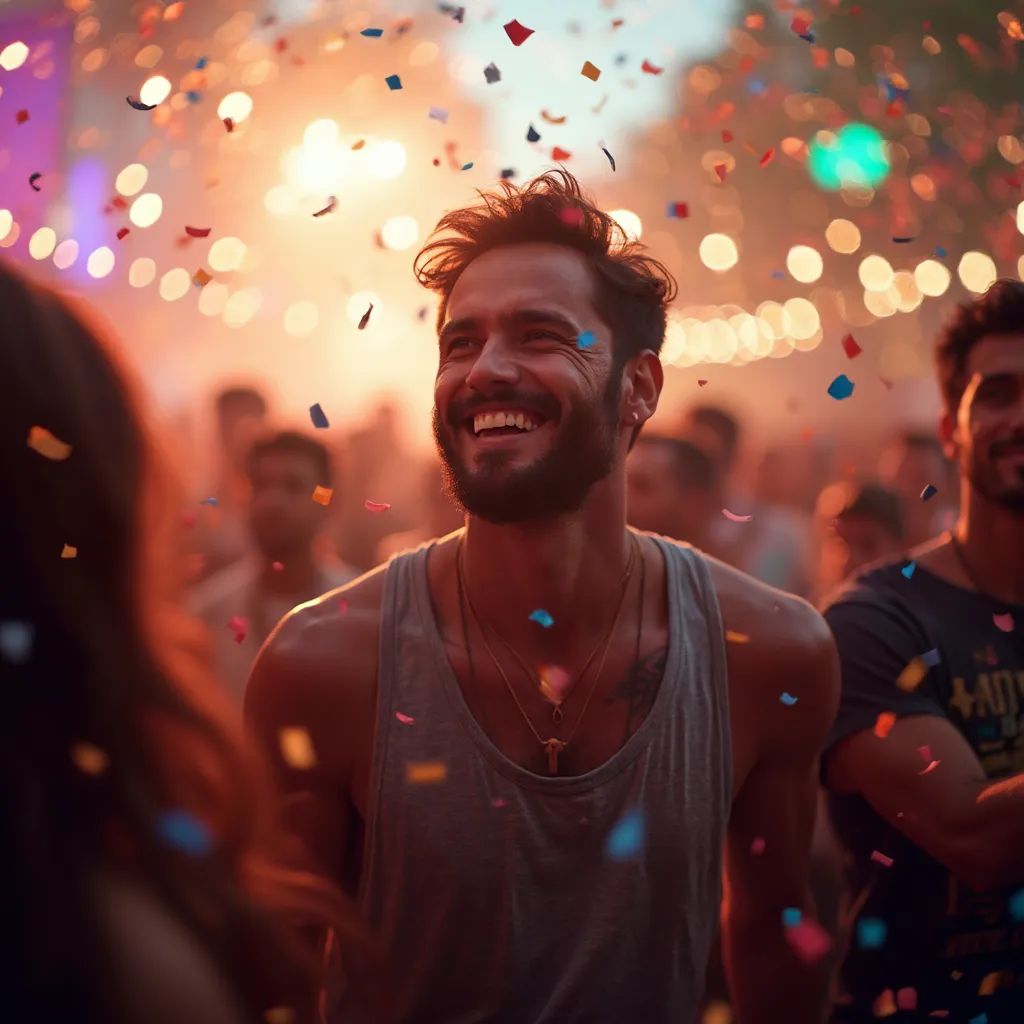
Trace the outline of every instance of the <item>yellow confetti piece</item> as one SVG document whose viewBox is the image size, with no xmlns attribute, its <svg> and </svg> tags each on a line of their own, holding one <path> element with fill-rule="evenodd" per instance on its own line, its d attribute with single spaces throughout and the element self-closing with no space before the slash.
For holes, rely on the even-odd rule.
<svg viewBox="0 0 1024 1024">
<path fill-rule="evenodd" d="M 65 543 L 62 548 L 60 557 L 63 559 L 73 559 L 77 557 L 78 549 L 71 545 Z"/>
<path fill-rule="evenodd" d="M 311 738 L 307 730 L 298 726 L 281 728 L 279 735 L 279 744 L 282 756 L 286 763 L 291 767 L 298 770 L 308 770 L 317 764 L 316 752 Z"/>
<path fill-rule="evenodd" d="M 726 630 L 726 641 L 730 643 L 744 644 L 749 642 L 749 635 L 731 630 Z"/>
<path fill-rule="evenodd" d="M 406 775 L 408 783 L 425 784 L 441 782 L 447 778 L 447 766 L 442 762 L 408 762 L 406 766 Z"/>
<path fill-rule="evenodd" d="M 330 504 L 333 494 L 333 489 L 317 485 L 314 489 L 312 496 L 312 500 L 326 507 Z"/>
<path fill-rule="evenodd" d="M 98 776 L 104 772 L 109 763 L 109 757 L 103 750 L 91 743 L 84 741 L 78 741 L 71 747 L 71 758 L 74 764 L 83 772 L 90 775 Z"/>
<path fill-rule="evenodd" d="M 898 688 L 906 692 L 913 691 L 921 683 L 928 671 L 928 667 L 920 657 L 914 657 L 901 672 L 896 681 Z"/>
<path fill-rule="evenodd" d="M 284 1006 L 277 1006 L 269 1009 L 264 1012 L 264 1021 L 268 1024 L 293 1024 L 296 1020 L 296 1013 L 292 1007 Z"/>
<path fill-rule="evenodd" d="M 581 70 L 581 75 L 592 81 L 597 81 L 601 74 L 601 69 L 597 68 L 593 63 L 588 60 L 586 60 Z"/>
<path fill-rule="evenodd" d="M 62 441 L 44 427 L 36 425 L 30 428 L 27 443 L 29 447 L 45 457 L 54 461 L 62 461 L 68 458 L 72 452 L 72 446 Z"/>
</svg>

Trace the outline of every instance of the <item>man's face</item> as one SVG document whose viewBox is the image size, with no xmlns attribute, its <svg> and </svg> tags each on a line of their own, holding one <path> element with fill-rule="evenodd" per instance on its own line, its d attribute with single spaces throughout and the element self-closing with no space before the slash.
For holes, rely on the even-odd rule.
<svg viewBox="0 0 1024 1024">
<path fill-rule="evenodd" d="M 944 419 L 943 432 L 951 452 L 958 460 L 961 473 L 976 491 L 991 503 L 1024 516 L 1024 327 L 1019 334 L 983 337 L 969 352 L 966 368 L 967 383 L 954 419 L 948 416 Z"/>
<path fill-rule="evenodd" d="M 282 452 L 272 452 L 259 456 L 253 468 L 251 497 L 249 508 L 250 528 L 260 550 L 268 560 L 286 561 L 295 554 L 308 552 L 323 521 L 325 508 L 311 499 L 314 488 L 324 482 L 318 479 L 317 468 L 311 459 L 302 455 Z"/>
<path fill-rule="evenodd" d="M 239 400 L 232 404 L 218 416 L 218 431 L 223 451 L 230 465 L 239 469 L 244 466 L 246 456 L 252 443 L 265 430 L 266 412 L 262 406 L 251 401 Z"/>
<path fill-rule="evenodd" d="M 714 504 L 713 497 L 705 490 L 685 487 L 679 480 L 671 450 L 663 444 L 643 442 L 642 438 L 627 457 L 627 510 L 629 523 L 639 529 L 700 545 L 704 542 Z"/>
<path fill-rule="evenodd" d="M 592 280 L 583 255 L 565 247 L 543 242 L 496 248 L 472 261 L 459 277 L 449 299 L 446 321 L 439 340 L 439 365 L 435 385 L 434 433 L 450 494 L 469 513 L 493 522 L 508 523 L 562 514 L 579 510 L 592 486 L 611 472 L 620 442 L 619 377 L 613 370 L 611 331 L 592 306 Z M 595 342 L 581 349 L 577 338 L 589 330 Z M 500 413 L 511 414 L 512 424 L 489 417 Z"/>
</svg>

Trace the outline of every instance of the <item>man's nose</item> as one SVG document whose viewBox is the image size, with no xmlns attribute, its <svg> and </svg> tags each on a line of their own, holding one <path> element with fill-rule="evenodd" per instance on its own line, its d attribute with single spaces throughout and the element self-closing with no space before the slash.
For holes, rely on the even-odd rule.
<svg viewBox="0 0 1024 1024">
<path fill-rule="evenodd" d="M 483 391 L 497 383 L 510 385 L 519 379 L 519 370 L 514 351 L 500 335 L 488 337 L 480 348 L 476 358 L 466 378 L 466 385 L 475 390 Z"/>
</svg>

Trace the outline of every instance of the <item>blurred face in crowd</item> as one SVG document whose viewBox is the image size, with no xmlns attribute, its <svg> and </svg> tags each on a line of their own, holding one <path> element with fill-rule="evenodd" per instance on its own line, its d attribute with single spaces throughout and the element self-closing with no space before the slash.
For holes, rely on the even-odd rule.
<svg viewBox="0 0 1024 1024">
<path fill-rule="evenodd" d="M 322 483 L 315 460 L 301 454 L 285 452 L 267 452 L 256 459 L 251 471 L 251 496 L 249 508 L 250 529 L 263 556 L 268 560 L 284 562 L 296 554 L 309 552 L 323 521 L 325 508 L 310 498 L 315 488 Z"/>
<path fill-rule="evenodd" d="M 901 542 L 888 525 L 872 517 L 853 514 L 847 514 L 826 524 L 822 540 L 819 570 L 819 581 L 823 590 L 828 590 L 837 585 L 857 570 L 875 561 L 897 554 L 901 548 Z"/>
<path fill-rule="evenodd" d="M 645 443 L 641 440 L 627 457 L 627 517 L 629 523 L 639 529 L 656 533 L 698 545 L 703 545 L 716 509 L 716 497 L 710 488 L 688 486 L 681 480 L 673 452 L 669 446 L 657 443 Z"/>
<path fill-rule="evenodd" d="M 1012 512 L 1024 515 L 1024 324 L 1021 333 L 983 337 L 969 351 L 966 366 L 966 386 L 955 414 L 946 414 L 941 425 L 949 456 L 957 459 L 961 473 L 976 492 L 992 503 Z"/>
<path fill-rule="evenodd" d="M 498 247 L 474 259 L 460 275 L 449 298 L 446 323 L 439 339 L 439 366 L 435 384 L 434 435 L 445 470 L 446 484 L 453 498 L 470 513 L 491 522 L 507 523 L 568 513 L 580 508 L 594 484 L 609 474 L 615 461 L 619 431 L 619 374 L 613 371 L 611 330 L 598 316 L 592 301 L 594 283 L 583 255 L 569 248 L 544 242 Z M 580 349 L 577 338 L 587 330 L 595 336 L 594 344 Z"/>
</svg>

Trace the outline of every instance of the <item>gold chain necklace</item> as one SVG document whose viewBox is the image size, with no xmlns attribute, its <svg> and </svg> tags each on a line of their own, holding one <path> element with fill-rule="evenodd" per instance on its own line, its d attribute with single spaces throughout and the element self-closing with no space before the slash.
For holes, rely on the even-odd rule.
<svg viewBox="0 0 1024 1024">
<path fill-rule="evenodd" d="M 523 707 L 502 666 L 489 643 L 486 630 L 472 602 L 465 581 L 462 564 L 463 538 L 459 538 L 456 556 L 457 577 L 460 594 L 465 594 L 467 604 L 484 641 L 485 647 L 522 716 L 538 742 L 544 749 L 548 759 L 548 771 L 550 775 L 558 775 L 558 757 L 574 737 L 588 708 L 603 670 L 612 639 L 621 616 L 629 583 L 635 566 L 638 544 L 636 537 L 630 534 L 632 541 L 629 564 L 621 582 L 622 588 L 615 615 L 603 643 L 604 647 L 598 667 L 583 707 L 571 732 L 564 740 L 553 736 L 544 740 Z M 468 637 L 467 633 L 467 656 L 471 658 L 468 648 Z M 524 661 L 517 655 L 517 659 L 526 667 Z M 641 592 L 640 599 L 642 603 L 643 596 Z"/>
</svg>

